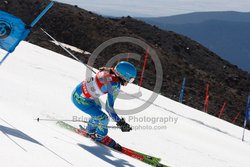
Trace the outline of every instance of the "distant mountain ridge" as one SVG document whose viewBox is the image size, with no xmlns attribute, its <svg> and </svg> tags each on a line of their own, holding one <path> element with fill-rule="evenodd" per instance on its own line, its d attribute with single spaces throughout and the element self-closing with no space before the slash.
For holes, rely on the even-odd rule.
<svg viewBox="0 0 250 167">
<path fill-rule="evenodd" d="M 159 27 L 166 30 L 170 30 L 189 37 L 199 42 L 222 57 L 224 59 L 229 61 L 244 70 L 250 72 L 250 64 L 249 66 L 250 58 L 250 12 L 246 13 L 236 12 L 201 12 L 197 13 L 193 13 L 173 16 L 166 17 L 152 18 L 138 18 L 146 22 Z"/>
<path fill-rule="evenodd" d="M 209 20 L 216 20 L 227 21 L 246 22 L 250 22 L 250 12 L 239 12 L 231 11 L 221 12 L 217 11 L 219 12 L 196 12 L 187 14 L 183 14 L 171 16 L 161 17 L 138 17 L 138 19 L 153 23 L 158 23 L 163 25 L 166 24 L 179 24 L 196 23 L 200 23 Z"/>
</svg>

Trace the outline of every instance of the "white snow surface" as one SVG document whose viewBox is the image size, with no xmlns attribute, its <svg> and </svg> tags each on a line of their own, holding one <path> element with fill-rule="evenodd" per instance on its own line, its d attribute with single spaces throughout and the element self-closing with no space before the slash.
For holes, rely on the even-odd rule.
<svg viewBox="0 0 250 167">
<path fill-rule="evenodd" d="M 61 42 L 58 43 L 58 42 L 56 42 L 52 40 L 53 41 L 49 41 L 58 46 L 59 46 L 59 43 L 60 43 L 61 47 L 62 46 L 66 48 L 79 53 L 83 53 L 88 55 L 92 54 L 90 52 L 84 51 L 83 50 L 71 45 L 67 44 Z"/>
<path fill-rule="evenodd" d="M 85 66 L 78 62 L 51 51 L 45 49 L 26 42 L 21 42 L 14 52 L 7 59 L 0 67 L 0 163 L 2 167 L 13 167 L 17 166 L 22 167 L 43 167 L 47 166 L 56 167 L 84 166 L 91 167 L 103 167 L 116 166 L 141 167 L 149 165 L 101 146 L 90 140 L 60 127 L 54 121 L 43 121 L 37 122 L 35 118 L 58 119 L 72 119 L 73 116 L 88 118 L 88 116 L 76 108 L 71 101 L 71 94 L 76 85 L 84 79 L 86 70 Z M 128 133 L 124 133 L 119 130 L 109 129 L 109 136 L 113 138 L 122 145 L 132 149 L 162 158 L 162 163 L 175 167 L 249 167 L 250 145 L 250 132 L 246 131 L 245 138 L 246 142 L 241 142 L 242 128 L 229 123 L 212 116 L 159 95 L 152 105 L 143 111 L 133 115 L 123 115 L 126 119 L 135 129 Z M 125 109 L 129 109 L 137 107 L 145 102 L 139 99 L 127 100 L 118 99 L 114 108 Z M 139 91 L 138 86 L 132 84 L 122 89 L 128 93 L 134 93 Z M 151 91 L 141 88 L 142 96 L 139 98 L 146 100 L 152 93 Z M 70 123 L 77 127 L 79 123 Z M 163 123 L 162 118 L 169 122 Z M 109 125 L 116 125 L 111 121 Z M 158 129 L 154 129 L 157 124 Z M 102 100 L 106 99 L 105 95 Z M 176 124 L 173 119 L 177 120 Z"/>
</svg>

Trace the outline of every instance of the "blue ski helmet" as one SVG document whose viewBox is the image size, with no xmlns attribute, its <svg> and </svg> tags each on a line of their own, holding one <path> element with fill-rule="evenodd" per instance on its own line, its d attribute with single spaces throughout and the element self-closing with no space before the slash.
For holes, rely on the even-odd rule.
<svg viewBox="0 0 250 167">
<path fill-rule="evenodd" d="M 137 74 L 137 71 L 134 65 L 130 63 L 125 61 L 122 61 L 120 62 L 116 65 L 114 71 L 115 69 L 115 71 L 119 76 L 120 77 L 127 82 L 132 83 L 134 80 Z"/>
</svg>

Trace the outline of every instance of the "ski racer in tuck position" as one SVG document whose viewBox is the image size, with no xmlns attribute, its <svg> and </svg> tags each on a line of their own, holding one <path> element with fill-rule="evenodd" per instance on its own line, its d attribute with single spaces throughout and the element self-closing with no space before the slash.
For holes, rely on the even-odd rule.
<svg viewBox="0 0 250 167">
<path fill-rule="evenodd" d="M 96 73 L 94 77 L 89 78 L 78 85 L 73 92 L 72 96 L 72 100 L 75 106 L 83 112 L 91 116 L 91 117 L 86 128 L 86 130 L 89 136 L 96 141 L 103 142 L 107 140 L 107 136 L 108 132 L 107 126 L 109 122 L 108 116 L 102 111 L 101 102 L 100 104 L 99 97 L 102 95 L 107 94 L 106 104 L 105 108 L 111 118 L 117 123 L 116 125 L 120 128 L 122 132 L 128 132 L 132 130 L 131 126 L 118 116 L 114 109 L 114 105 L 116 97 L 117 97 L 120 90 L 121 85 L 125 86 L 129 83 L 133 82 L 135 78 L 137 73 L 136 69 L 134 65 L 126 61 L 122 61 L 117 64 L 114 68 L 109 68 L 103 67 L 99 69 L 100 71 Z M 109 147 L 117 147 L 116 143 L 113 139 L 109 138 L 109 142 L 105 142 Z"/>
</svg>

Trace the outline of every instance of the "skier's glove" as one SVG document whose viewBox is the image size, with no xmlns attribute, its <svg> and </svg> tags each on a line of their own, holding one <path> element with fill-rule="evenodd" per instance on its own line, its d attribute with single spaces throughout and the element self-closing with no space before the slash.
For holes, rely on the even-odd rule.
<svg viewBox="0 0 250 167">
<path fill-rule="evenodd" d="M 119 122 L 118 121 L 116 125 L 120 128 L 122 132 L 129 132 L 131 129 L 132 131 L 132 129 L 129 124 L 125 122 L 124 118 L 122 118 Z"/>
</svg>

